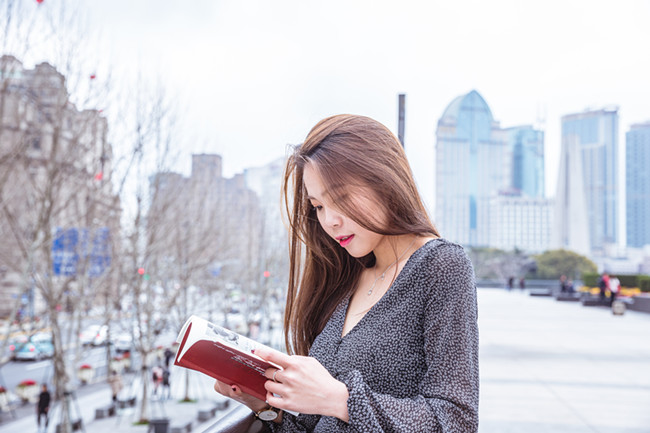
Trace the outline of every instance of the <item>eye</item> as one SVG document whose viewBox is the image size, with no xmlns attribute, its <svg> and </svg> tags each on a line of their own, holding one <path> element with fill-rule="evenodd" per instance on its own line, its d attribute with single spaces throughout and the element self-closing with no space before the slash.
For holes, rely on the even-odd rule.
<svg viewBox="0 0 650 433">
<path fill-rule="evenodd" d="M 312 205 L 312 210 L 314 210 L 318 212 L 319 211 L 323 209 L 322 205 Z"/>
</svg>

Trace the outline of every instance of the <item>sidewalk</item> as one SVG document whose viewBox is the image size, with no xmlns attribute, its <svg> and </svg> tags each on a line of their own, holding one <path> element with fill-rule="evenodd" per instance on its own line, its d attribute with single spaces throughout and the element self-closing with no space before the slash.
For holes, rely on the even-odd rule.
<svg viewBox="0 0 650 433">
<path fill-rule="evenodd" d="M 187 422 L 192 421 L 192 432 L 202 432 L 234 406 L 234 402 L 225 410 L 216 412 L 215 416 L 200 423 L 197 418 L 199 409 L 209 407 L 225 399 L 213 391 L 214 380 L 197 372 L 190 372 L 190 397 L 197 400 L 191 403 L 179 402 L 185 395 L 185 370 L 177 367 L 172 367 L 171 392 L 172 399 L 160 400 L 154 396 L 149 401 L 149 413 L 151 419 L 166 417 L 170 418 L 170 426 L 182 421 Z M 89 393 L 72 402 L 72 415 L 75 419 L 80 412 L 86 433 L 115 433 L 119 432 L 144 433 L 148 432 L 148 425 L 133 425 L 138 420 L 140 407 L 138 393 L 138 403 L 135 408 L 118 409 L 117 415 L 101 419 L 95 419 L 95 409 L 107 405 L 111 400 L 110 388 L 107 384 L 103 389 Z M 35 409 L 34 413 L 0 425 L 0 433 L 26 433 L 37 432 Z M 141 393 L 141 378 L 135 377 L 131 380 L 125 377 L 125 389 L 122 391 L 127 393 L 131 389 L 135 392 Z M 48 432 L 55 432 L 56 424 L 60 423 L 60 414 L 57 404 L 52 410 Z"/>
<path fill-rule="evenodd" d="M 650 314 L 628 311 L 622 316 L 614 316 L 609 309 L 601 307 L 584 307 L 578 303 L 559 302 L 549 297 L 532 297 L 517 290 L 479 289 L 480 368 L 481 372 L 480 433 L 650 433 Z"/>
</svg>

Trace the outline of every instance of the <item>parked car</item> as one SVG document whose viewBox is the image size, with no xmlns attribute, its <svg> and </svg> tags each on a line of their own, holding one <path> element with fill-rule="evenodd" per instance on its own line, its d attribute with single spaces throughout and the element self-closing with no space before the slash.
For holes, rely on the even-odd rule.
<svg viewBox="0 0 650 433">
<path fill-rule="evenodd" d="M 14 359 L 14 355 L 17 349 L 21 348 L 22 346 L 26 344 L 29 340 L 28 336 L 24 335 L 19 335 L 21 336 L 14 337 L 9 340 L 7 347 L 9 351 L 9 357 L 10 359 Z"/>
<path fill-rule="evenodd" d="M 122 333 L 117 335 L 117 336 L 113 342 L 113 346 L 116 352 L 119 353 L 130 352 L 132 348 L 133 344 L 132 338 L 130 334 L 126 333 Z"/>
<path fill-rule="evenodd" d="M 80 333 L 80 343 L 85 346 L 90 345 L 97 346 L 105 344 L 107 342 L 108 326 L 106 325 L 91 325 Z"/>
<path fill-rule="evenodd" d="M 52 341 L 51 335 L 44 333 L 38 333 L 21 343 L 17 343 L 12 351 L 12 358 L 15 360 L 39 360 L 47 358 L 51 358 L 54 354 L 54 347 Z"/>
</svg>

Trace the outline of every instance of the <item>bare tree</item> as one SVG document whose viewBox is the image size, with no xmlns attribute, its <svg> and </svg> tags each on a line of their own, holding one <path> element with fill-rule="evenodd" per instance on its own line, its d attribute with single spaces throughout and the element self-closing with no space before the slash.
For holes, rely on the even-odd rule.
<svg viewBox="0 0 650 433">
<path fill-rule="evenodd" d="M 64 356 L 62 321 L 67 321 L 67 314 L 78 312 L 79 301 L 97 285 L 102 284 L 101 273 L 91 271 L 93 259 L 88 246 L 93 243 L 97 228 L 109 225 L 97 208 L 97 204 L 111 201 L 110 187 L 103 187 L 94 183 L 104 161 L 106 122 L 97 111 L 79 111 L 70 101 L 66 90 L 64 77 L 48 64 L 40 64 L 36 68 L 9 87 L 4 99 L 18 106 L 5 119 L 11 126 L 10 143 L 18 143 L 23 152 L 7 161 L 5 173 L 9 173 L 3 185 L 0 199 L 2 227 L 8 241 L 3 246 L 1 255 L 4 263 L 17 274 L 23 275 L 22 286 L 28 290 L 34 287 L 44 301 L 45 313 L 51 327 L 54 346 L 54 380 L 57 398 L 62 400 L 63 424 L 69 424 L 68 399 L 61 399 L 69 388 L 70 369 Z"/>
<path fill-rule="evenodd" d="M 139 422 L 149 422 L 149 375 L 154 359 L 157 337 L 170 320 L 165 311 L 169 299 L 175 299 L 178 295 L 162 289 L 169 286 L 166 279 L 156 274 L 159 252 L 167 240 L 166 225 L 160 223 L 171 210 L 170 206 L 153 200 L 164 186 L 162 177 L 151 175 L 170 171 L 170 166 L 175 158 L 171 151 L 176 131 L 176 118 L 163 86 L 152 87 L 139 82 L 132 94 L 132 106 L 124 108 L 122 120 L 127 125 L 128 137 L 132 144 L 131 148 L 121 160 L 119 189 L 124 207 L 122 242 L 120 246 L 120 271 L 116 274 L 117 286 L 125 288 L 120 295 L 128 297 L 134 326 L 135 347 L 142 360 L 142 387 L 140 395 Z M 179 291 L 174 286 L 171 291 Z"/>
<path fill-rule="evenodd" d="M 101 181 L 104 174 L 110 175 L 110 148 L 106 142 L 107 122 L 98 110 L 88 109 L 107 92 L 107 85 L 98 85 L 87 71 L 86 56 L 80 55 L 86 35 L 81 29 L 76 11 L 61 6 L 58 10 L 37 7 L 32 3 L 0 0 L 2 43 L 2 51 L 30 59 L 46 59 L 58 68 L 42 61 L 33 69 L 26 69 L 16 56 L 5 55 L 0 58 L 0 211 L 0 233 L 6 241 L 0 248 L 0 262 L 6 276 L 12 277 L 19 293 L 28 293 L 31 299 L 43 300 L 43 315 L 51 327 L 54 346 L 54 372 L 55 398 L 61 401 L 62 431 L 70 431 L 69 395 L 73 369 L 64 354 L 64 331 L 70 340 L 74 328 L 63 326 L 70 318 L 81 314 L 80 302 L 89 293 L 105 284 L 105 264 L 98 264 L 95 243 L 98 230 L 114 226 L 110 221 L 111 214 L 99 208 L 113 202 L 110 184 Z M 69 93 L 67 88 L 75 88 L 75 96 Z"/>
</svg>

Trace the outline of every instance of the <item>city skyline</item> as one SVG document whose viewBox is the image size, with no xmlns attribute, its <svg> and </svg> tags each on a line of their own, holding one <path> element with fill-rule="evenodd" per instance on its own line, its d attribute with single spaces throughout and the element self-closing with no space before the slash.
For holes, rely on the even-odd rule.
<svg viewBox="0 0 650 433">
<path fill-rule="evenodd" d="M 642 41 L 650 39 L 650 30 L 643 20 L 650 14 L 650 4 L 643 2 L 620 3 L 576 1 L 568 3 L 555 0 L 536 5 L 509 0 L 486 3 L 474 0 L 441 3 L 362 1 L 319 4 L 296 1 L 264 2 L 225 2 L 197 1 L 188 6 L 166 0 L 137 2 L 99 0 L 91 3 L 79 2 L 81 15 L 89 16 L 88 39 L 100 41 L 90 45 L 87 58 L 97 60 L 86 69 L 100 80 L 111 74 L 117 87 L 136 74 L 148 81 L 163 81 L 185 117 L 183 150 L 189 153 L 218 153 L 224 155 L 224 173 L 229 176 L 251 166 L 260 166 L 286 154 L 286 144 L 298 144 L 317 121 L 331 114 L 346 112 L 369 115 L 397 131 L 397 94 L 406 93 L 406 151 L 428 206 L 434 207 L 433 173 L 435 125 L 450 99 L 476 88 L 488 101 L 503 127 L 533 123 L 545 133 L 546 174 L 545 195 L 554 196 L 560 149 L 560 120 L 563 115 L 614 104 L 620 106 L 620 135 L 632 124 L 647 121 L 650 115 L 644 103 L 650 96 L 646 78 L 650 73 L 650 58 L 638 55 Z M 45 42 L 23 60 L 27 67 L 49 58 Z M 48 0 L 30 7 L 55 11 L 63 3 L 58 0 Z M 177 169 L 189 173 L 188 162 Z M 106 116 L 114 116 L 110 106 L 105 109 Z"/>
<path fill-rule="evenodd" d="M 563 117 L 563 150 L 560 174 L 560 189 L 570 192 L 559 198 L 557 213 L 564 229 L 558 230 L 549 224 L 547 200 L 527 200 L 531 198 L 544 198 L 544 134 L 530 125 L 501 128 L 499 120 L 493 117 L 490 107 L 475 89 L 466 94 L 458 96 L 451 101 L 438 123 L 436 150 L 438 182 L 443 185 L 455 185 L 459 191 L 441 187 L 435 218 L 448 238 L 470 247 L 485 246 L 507 249 L 517 248 L 529 251 L 542 251 L 550 247 L 564 247 L 589 255 L 595 252 L 602 256 L 606 244 L 613 245 L 626 238 L 618 228 L 619 206 L 625 199 L 620 193 L 617 183 L 616 169 L 620 150 L 618 140 L 618 112 L 616 108 L 569 114 Z M 4 56 L 15 67 L 4 70 L 11 76 L 26 77 L 36 70 L 23 70 L 20 62 L 10 56 Z M 541 234 L 530 235 L 520 227 L 534 227 L 537 223 L 540 228 Z M 245 179 L 257 167 L 249 167 L 234 177 Z M 52 66 L 44 62 L 35 68 L 59 74 Z M 501 196 L 498 201 L 511 210 L 494 212 L 499 207 L 494 198 L 495 193 Z M 277 165 L 272 172 L 281 172 L 281 157 L 266 166 Z M 547 231 L 552 231 L 560 236 L 549 243 Z M 456 223 L 465 217 L 470 224 L 469 228 Z M 581 239 L 577 244 L 567 238 L 567 234 Z M 219 177 L 222 171 L 222 158 L 218 155 Z M 511 231 L 504 220 L 518 227 Z M 261 195 L 275 195 L 268 188 Z M 193 168 L 195 160 L 201 154 L 192 154 Z M 625 181 L 629 185 L 634 169 Z M 636 124 L 635 130 L 648 124 Z M 260 165 L 260 170 L 269 170 Z M 569 179 L 565 173 L 572 173 Z"/>
</svg>

